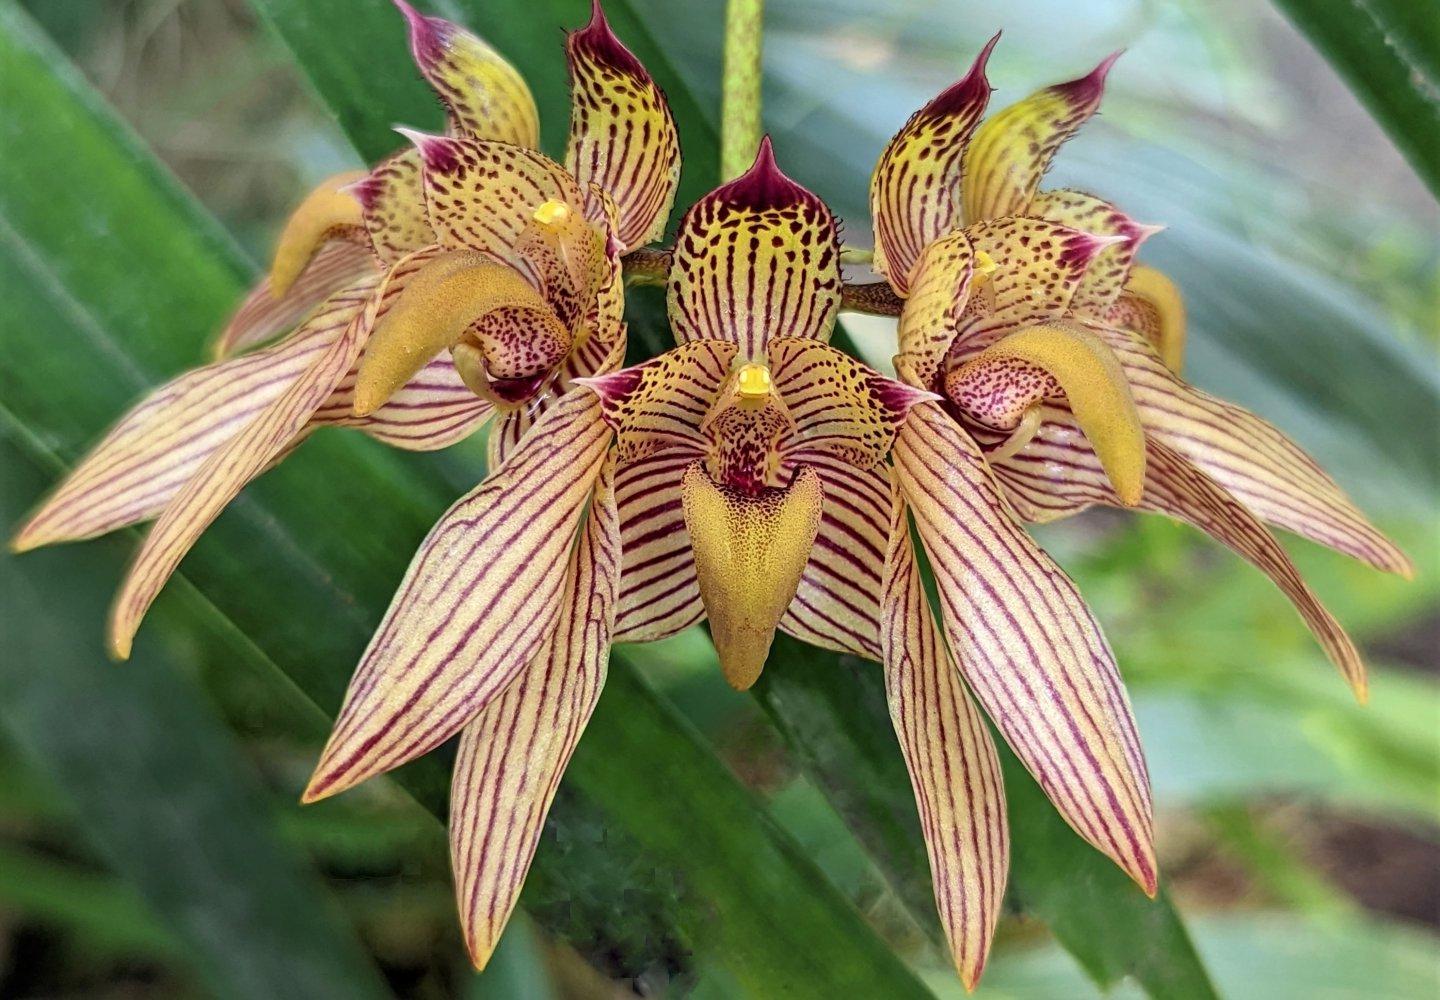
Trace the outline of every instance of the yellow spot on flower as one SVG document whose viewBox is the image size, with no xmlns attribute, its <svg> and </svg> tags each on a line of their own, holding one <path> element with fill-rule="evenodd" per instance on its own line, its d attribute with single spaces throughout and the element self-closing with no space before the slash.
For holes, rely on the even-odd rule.
<svg viewBox="0 0 1440 1000">
<path fill-rule="evenodd" d="M 982 275 L 990 275 L 998 268 L 998 264 L 994 260 L 986 251 L 982 250 L 975 251 L 974 266 Z"/>
<path fill-rule="evenodd" d="M 548 200 L 539 206 L 534 212 L 532 217 L 535 222 L 546 227 L 556 227 L 562 224 L 569 218 L 571 210 L 565 203 L 555 200 Z"/>
<path fill-rule="evenodd" d="M 746 400 L 762 400 L 772 392 L 773 382 L 768 366 L 754 362 L 743 364 L 736 372 L 736 394 Z"/>
</svg>

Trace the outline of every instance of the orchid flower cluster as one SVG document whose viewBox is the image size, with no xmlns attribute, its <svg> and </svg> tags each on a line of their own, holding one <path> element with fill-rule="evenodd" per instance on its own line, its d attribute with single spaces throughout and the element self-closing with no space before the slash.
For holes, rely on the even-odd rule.
<svg viewBox="0 0 1440 1000">
<path fill-rule="evenodd" d="M 537 109 L 521 76 L 478 36 L 399 1 L 417 65 L 449 112 L 444 136 L 401 130 L 412 144 L 369 171 L 332 178 L 305 199 L 282 232 L 271 269 L 215 343 L 215 361 L 161 386 L 118 423 L 18 532 L 16 549 L 84 538 L 155 519 L 115 602 L 109 642 L 124 658 L 143 615 L 191 545 L 241 489 L 323 425 L 351 427 L 401 449 L 441 449 L 489 423 L 490 474 L 441 518 L 421 545 L 356 673 L 304 800 L 329 797 L 459 737 L 449 823 L 460 916 L 474 964 L 485 965 L 515 904 L 562 773 L 600 696 L 612 643 L 657 640 L 707 620 L 726 680 L 744 690 L 761 674 L 775 631 L 882 663 L 891 713 L 919 806 L 941 921 L 965 986 L 979 981 L 1006 885 L 1009 843 L 1003 787 L 986 715 L 1073 828 L 1153 896 L 1157 882 L 1148 776 L 1129 702 L 1109 644 L 1072 582 L 1023 529 L 1099 504 L 1157 512 L 1196 525 L 1270 575 L 1363 701 L 1366 672 L 1355 646 L 1303 581 L 1267 522 L 1398 574 L 1411 565 L 1308 456 L 1270 424 L 1181 380 L 1186 319 L 1176 286 L 1135 257 L 1157 230 L 1091 194 L 1039 187 L 1058 148 L 1096 112 L 1113 55 L 1086 76 L 1041 91 L 987 119 L 986 46 L 967 75 L 915 113 L 880 154 L 870 189 L 878 286 L 846 284 L 836 220 L 823 200 L 783 174 L 767 138 L 749 170 L 687 208 L 670 249 L 641 249 L 664 234 L 681 170 L 676 128 L 663 94 L 595 8 L 591 23 L 565 37 L 573 107 L 564 162 L 537 152 Z M 641 264 L 664 277 L 674 349 L 625 369 L 625 273 Z M 840 308 L 859 305 L 899 315 L 894 379 L 829 344 Z M 939 592 L 938 620 L 925 597 L 912 523 Z"/>
</svg>

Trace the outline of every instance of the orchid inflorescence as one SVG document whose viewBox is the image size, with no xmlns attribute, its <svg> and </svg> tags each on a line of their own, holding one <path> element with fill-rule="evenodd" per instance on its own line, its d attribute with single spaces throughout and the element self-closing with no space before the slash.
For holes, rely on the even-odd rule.
<svg viewBox="0 0 1440 1000">
<path fill-rule="evenodd" d="M 1154 511 L 1199 526 L 1269 575 L 1292 602 L 1361 701 L 1366 675 L 1355 646 L 1303 581 L 1267 522 L 1401 575 L 1411 565 L 1307 455 L 1271 425 L 1182 381 L 1185 317 L 1176 286 L 1134 258 L 1156 228 L 1085 192 L 1039 188 L 1056 150 L 1096 112 L 1113 55 L 1083 77 L 1045 89 L 985 120 L 989 42 L 965 77 L 913 114 L 881 153 L 869 190 L 879 286 L 845 282 L 836 221 L 824 201 L 781 172 L 767 137 L 749 170 L 688 208 L 669 249 L 643 249 L 663 236 L 681 170 L 676 128 L 661 90 L 596 9 L 590 24 L 565 37 L 573 106 L 564 163 L 538 153 L 537 109 L 521 76 L 477 36 L 399 1 L 418 68 L 449 112 L 444 136 L 401 130 L 412 143 L 371 170 L 330 179 L 304 200 L 282 233 L 270 271 L 215 342 L 215 361 L 159 387 L 114 427 L 16 534 L 17 550 L 84 538 L 155 518 L 115 602 L 109 642 L 123 658 L 146 610 L 200 533 L 246 485 L 323 425 L 353 427 L 400 449 L 442 449 L 489 423 L 490 474 L 442 517 L 422 544 L 356 673 L 304 800 L 329 797 L 460 736 L 451 797 L 451 844 L 461 919 L 474 964 L 484 966 L 514 906 L 563 770 L 597 702 L 612 643 L 659 640 L 707 619 L 726 680 L 744 690 L 760 676 L 775 632 L 883 663 L 890 710 L 919 806 L 941 920 L 966 987 L 981 975 L 1006 882 L 1009 835 L 997 756 L 977 701 L 1071 826 L 1153 896 L 1157 884 L 1148 775 L 1126 693 L 1106 638 L 1070 580 L 1022 528 L 1101 504 Z M 663 276 L 675 348 L 624 369 L 626 272 Z M 899 315 L 895 378 L 880 374 L 828 343 L 842 307 Z M 911 524 L 932 569 L 941 615 L 928 605 Z"/>
</svg>

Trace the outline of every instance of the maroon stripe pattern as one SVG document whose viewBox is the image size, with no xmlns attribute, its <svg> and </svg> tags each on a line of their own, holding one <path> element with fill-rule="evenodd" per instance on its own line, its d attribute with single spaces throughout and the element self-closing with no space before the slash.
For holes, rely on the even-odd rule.
<svg viewBox="0 0 1440 1000">
<path fill-rule="evenodd" d="M 406 255 L 436 242 L 436 235 L 428 220 L 423 183 L 423 159 L 419 150 L 412 147 L 389 157 L 372 170 L 368 176 L 346 189 L 360 202 L 362 219 L 375 255 L 386 264 L 392 265 Z"/>
<path fill-rule="evenodd" d="M 612 436 L 593 393 L 573 391 L 548 412 L 505 463 L 440 519 L 422 544 L 352 680 L 342 710 L 305 796 L 307 801 L 329 796 L 426 753 L 458 731 L 499 694 L 540 649 L 558 618 L 566 565 L 577 527 Z"/>
<path fill-rule="evenodd" d="M 664 96 L 642 65 L 612 32 L 596 0 L 589 25 L 566 37 L 566 53 L 571 85 L 572 107 L 565 165 L 587 191 L 592 183 L 611 197 L 618 211 L 617 239 L 625 250 L 661 238 L 678 184 L 681 160 L 676 127 Z"/>
<path fill-rule="evenodd" d="M 103 438 L 39 507 L 10 544 L 20 552 L 44 545 L 89 538 L 154 518 L 164 510 L 207 460 L 290 388 L 340 336 L 362 302 L 365 290 L 358 286 L 331 299 L 308 323 L 278 345 L 187 372 L 152 392 Z"/>
<path fill-rule="evenodd" d="M 1090 263 L 1071 299 L 1072 310 L 1102 317 L 1118 298 L 1129 275 L 1132 262 L 1142 243 L 1163 227 L 1140 225 L 1109 202 L 1079 191 L 1060 189 L 1037 194 L 1031 201 L 1028 210 L 1029 214 L 1090 234 L 1123 237 L 1119 241 L 1102 249 Z"/>
<path fill-rule="evenodd" d="M 1366 695 L 1365 665 L 1353 642 L 1304 581 L 1285 550 L 1248 508 L 1187 458 L 1152 437 L 1147 443 L 1146 483 L 1139 508 L 1189 523 L 1220 541 L 1269 576 L 1292 603 L 1336 667 L 1362 701 Z M 1047 521 L 1098 504 L 1120 506 L 1097 459 L 1067 410 L 1051 407 L 1032 441 L 1020 452 L 992 465 L 1019 512 L 1031 521 Z"/>
<path fill-rule="evenodd" d="M 176 494 L 145 539 L 117 595 L 111 612 L 109 639 L 113 654 L 124 660 L 129 654 L 133 637 L 146 611 L 192 545 L 244 486 L 292 449 L 313 415 L 356 361 L 367 332 L 367 322 L 373 319 L 373 307 L 359 311 L 364 298 L 356 291 L 351 310 L 352 317 L 340 333 L 287 388 L 208 458 Z"/>
<path fill-rule="evenodd" d="M 463 729 L 452 779 L 450 838 L 458 907 L 468 951 L 476 968 L 485 967 L 513 909 L 537 847 L 545 819 L 563 773 L 598 700 L 606 675 L 620 566 L 620 540 L 611 471 L 607 463 L 592 494 L 589 517 L 570 558 L 559 614 L 552 634 L 510 685 Z"/>
<path fill-rule="evenodd" d="M 262 279 L 246 297 L 211 346 L 213 358 L 222 360 L 260 345 L 294 329 L 308 318 L 330 296 L 359 281 L 377 269 L 375 257 L 363 246 L 348 240 L 338 240 L 324 244 L 283 296 L 275 297 L 268 276 Z"/>
<path fill-rule="evenodd" d="M 668 313 L 677 345 L 698 340 L 722 340 L 737 344 L 740 358 L 762 360 L 772 337 L 804 337 L 829 340 L 840 299 L 839 245 L 834 218 L 823 201 L 779 171 L 767 136 L 752 167 L 739 178 L 712 191 L 689 209 L 680 225 L 667 286 Z"/>
<path fill-rule="evenodd" d="M 1376 568 L 1409 577 L 1414 573 L 1410 559 L 1374 526 L 1314 460 L 1274 426 L 1242 408 L 1210 396 L 1184 382 L 1164 365 L 1153 346 L 1140 335 L 1093 323 L 1090 327 L 1110 344 L 1125 370 L 1148 436 L 1187 458 L 1232 494 L 1262 520 L 1349 555 Z"/>
<path fill-rule="evenodd" d="M 886 691 L 891 717 L 911 779 L 931 867 L 937 907 L 957 970 L 966 989 L 973 989 L 982 975 L 1004 893 L 1009 865 L 1009 837 L 1001 772 L 990 734 L 959 677 L 926 601 L 915 560 L 904 503 L 896 496 L 885 565 L 880 636 L 884 652 Z"/>
<path fill-rule="evenodd" d="M 884 148 L 872 177 L 869 195 L 875 230 L 874 266 L 903 298 L 912 288 L 911 273 L 925 248 L 960 225 L 961 166 L 966 145 L 985 111 L 992 90 L 985 76 L 985 65 L 999 37 L 997 33 L 982 50 L 966 75 L 914 114 Z"/>
<path fill-rule="evenodd" d="M 900 432 L 893 451 L 896 474 L 933 565 L 941 599 L 945 633 L 963 675 L 1009 743 L 1075 831 L 1113 860 L 1149 894 L 1157 885 L 1149 781 L 1129 703 L 1108 644 L 1072 582 L 1030 539 L 1014 520 L 978 446 L 934 403 L 917 405 Z"/>
</svg>

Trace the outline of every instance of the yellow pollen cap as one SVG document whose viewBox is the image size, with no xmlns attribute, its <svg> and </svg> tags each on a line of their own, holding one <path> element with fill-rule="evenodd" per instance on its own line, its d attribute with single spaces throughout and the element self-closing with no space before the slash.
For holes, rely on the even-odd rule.
<svg viewBox="0 0 1440 1000">
<path fill-rule="evenodd" d="M 998 266 L 992 257 L 985 250 L 978 250 L 975 254 L 975 268 L 983 274 L 988 275 L 994 272 Z"/>
<path fill-rule="evenodd" d="M 570 207 L 562 202 L 550 199 L 539 206 L 532 215 L 533 220 L 543 226 L 555 226 L 564 222 L 570 215 Z"/>
<path fill-rule="evenodd" d="M 770 371 L 766 365 L 752 362 L 744 364 L 737 370 L 736 392 L 741 397 L 747 399 L 760 399 L 769 395 L 773 384 Z"/>
</svg>

